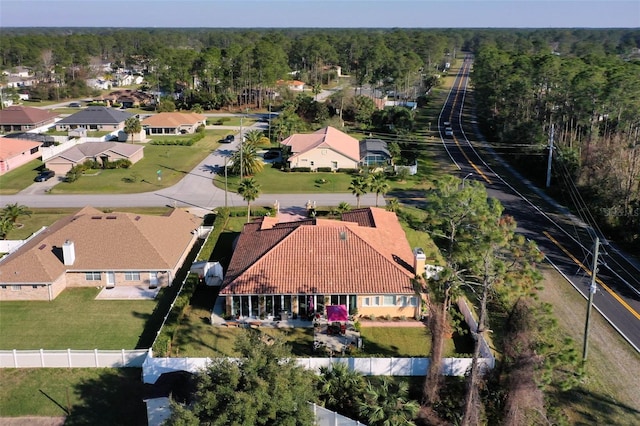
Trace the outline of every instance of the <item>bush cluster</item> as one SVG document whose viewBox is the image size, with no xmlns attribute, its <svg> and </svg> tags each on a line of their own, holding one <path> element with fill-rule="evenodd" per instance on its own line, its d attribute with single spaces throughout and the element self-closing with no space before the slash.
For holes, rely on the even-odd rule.
<svg viewBox="0 0 640 426">
<path fill-rule="evenodd" d="M 205 137 L 205 133 L 198 131 L 194 136 L 188 139 L 169 139 L 153 140 L 149 143 L 152 145 L 171 146 L 191 146 Z"/>
<path fill-rule="evenodd" d="M 114 161 L 108 161 L 103 165 L 99 162 L 95 160 L 86 160 L 84 163 L 75 165 L 69 170 L 65 176 L 65 181 L 69 182 L 73 182 L 79 179 L 79 178 L 86 170 L 103 168 L 106 169 L 126 169 L 130 168 L 132 164 L 130 160 L 126 159 L 119 159 Z"/>
<path fill-rule="evenodd" d="M 305 173 L 311 172 L 311 168 L 309 167 L 294 167 L 289 170 L 292 172 L 307 172 Z"/>
<path fill-rule="evenodd" d="M 230 121 L 230 117 L 221 117 L 214 120 L 208 120 L 207 123 L 213 125 L 223 125 L 225 122 Z"/>
<path fill-rule="evenodd" d="M 317 170 L 317 172 L 331 172 L 332 170 L 332 168 L 330 167 L 318 167 Z"/>
</svg>

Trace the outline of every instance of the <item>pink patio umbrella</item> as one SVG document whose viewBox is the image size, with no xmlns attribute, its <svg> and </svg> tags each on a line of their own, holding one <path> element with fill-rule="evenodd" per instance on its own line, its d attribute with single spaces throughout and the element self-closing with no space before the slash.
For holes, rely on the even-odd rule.
<svg viewBox="0 0 640 426">
<path fill-rule="evenodd" d="M 348 313 L 346 305 L 329 305 L 326 307 L 327 313 L 327 318 L 329 322 L 338 321 L 342 321 L 340 322 L 348 321 Z"/>
</svg>

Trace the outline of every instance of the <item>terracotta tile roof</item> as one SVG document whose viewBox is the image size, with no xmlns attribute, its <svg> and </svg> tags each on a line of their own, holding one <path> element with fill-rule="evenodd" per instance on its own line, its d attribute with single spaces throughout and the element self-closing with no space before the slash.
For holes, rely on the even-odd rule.
<svg viewBox="0 0 640 426">
<path fill-rule="evenodd" d="M 41 123 L 53 122 L 58 115 L 50 112 L 50 111 L 32 107 L 14 106 L 10 106 L 10 107 L 0 110 L 0 125 L 33 125 Z"/>
<path fill-rule="evenodd" d="M 47 160 L 49 162 L 55 162 L 55 158 L 62 158 L 76 163 L 80 163 L 87 159 L 92 159 L 98 157 L 103 154 L 114 153 L 124 157 L 130 157 L 138 152 L 143 150 L 145 146 L 115 142 L 88 142 L 76 145 Z"/>
<path fill-rule="evenodd" d="M 411 281 L 414 276 L 412 253 L 403 231 L 394 213 L 373 207 L 365 210 L 370 210 L 372 226 L 361 226 L 355 222 L 328 220 L 317 220 L 313 225 L 307 221 L 282 223 L 271 227 L 262 227 L 262 221 L 246 224 L 238 241 L 223 284 L 222 294 L 286 294 L 309 293 L 404 294 L 414 293 Z M 365 217 L 367 211 L 356 211 L 352 216 Z"/>
<path fill-rule="evenodd" d="M 5 161 L 23 153 L 29 151 L 33 148 L 39 147 L 42 143 L 27 140 L 10 138 L 0 137 L 0 160 Z"/>
<path fill-rule="evenodd" d="M 50 283 L 68 271 L 76 271 L 169 270 L 174 268 L 193 238 L 192 231 L 200 226 L 201 220 L 185 211 L 175 209 L 167 216 L 140 215 L 132 213 L 104 213 L 92 207 L 86 207 L 76 213 L 58 221 L 3 260 L 0 264 L 0 283 Z M 74 243 L 76 256 L 73 265 L 64 266 L 62 256 L 62 244 L 68 240 Z"/>
<path fill-rule="evenodd" d="M 155 114 L 145 119 L 140 123 L 144 126 L 165 127 L 178 127 L 182 125 L 192 125 L 206 121 L 206 116 L 201 114 L 193 113 L 165 112 Z"/>
<path fill-rule="evenodd" d="M 282 141 L 282 145 L 291 147 L 292 154 L 290 158 L 295 158 L 303 154 L 312 150 L 324 148 L 333 150 L 357 162 L 360 158 L 359 141 L 356 139 L 330 126 L 328 126 L 317 131 L 311 134 L 295 134 Z"/>
</svg>

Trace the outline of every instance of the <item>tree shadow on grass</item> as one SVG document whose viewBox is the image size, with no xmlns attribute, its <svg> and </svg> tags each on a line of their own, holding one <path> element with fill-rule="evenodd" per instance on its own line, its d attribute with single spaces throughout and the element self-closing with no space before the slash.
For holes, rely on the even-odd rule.
<svg viewBox="0 0 640 426">
<path fill-rule="evenodd" d="M 640 410 L 619 402 L 604 394 L 591 392 L 583 388 L 576 388 L 566 392 L 558 392 L 556 396 L 558 401 L 561 401 L 560 406 L 573 406 L 573 412 L 577 414 L 572 420 L 572 424 L 576 426 L 605 425 L 627 425 L 638 424 L 637 421 L 640 417 Z"/>
<path fill-rule="evenodd" d="M 141 380 L 141 370 L 137 368 L 122 368 L 120 369 L 104 369 L 103 373 L 97 378 L 84 380 L 75 386 L 74 392 L 80 396 L 81 402 L 71 407 L 71 411 L 64 425 L 91 425 L 95 426 L 130 425 L 134 426 L 147 425 L 146 407 L 143 401 L 144 393 L 144 386 Z"/>
</svg>

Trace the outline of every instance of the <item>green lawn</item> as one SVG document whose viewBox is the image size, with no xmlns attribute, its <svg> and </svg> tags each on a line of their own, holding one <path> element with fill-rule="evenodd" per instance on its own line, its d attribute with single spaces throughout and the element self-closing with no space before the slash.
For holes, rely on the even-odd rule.
<svg viewBox="0 0 640 426">
<path fill-rule="evenodd" d="M 104 368 L 86 369 L 45 369 L 0 369 L 0 411 L 0 415 L 8 417 L 33 416 L 53 417 L 68 416 L 65 424 L 76 425 L 127 425 L 136 426 L 146 424 L 146 411 L 144 401 L 144 386 L 140 380 L 141 370 L 137 368 L 113 369 Z"/>
<path fill-rule="evenodd" d="M 138 347 L 139 340 L 147 322 L 151 317 L 157 302 L 153 300 L 94 300 L 100 289 L 94 288 L 65 289 L 54 301 L 21 301 L 1 302 L 0 307 L 0 348 L 4 350 L 19 349 L 92 349 L 97 348 L 106 350 L 131 349 Z"/>
<path fill-rule="evenodd" d="M 40 170 L 44 168 L 44 164 L 39 158 L 28 163 L 1 176 L 0 177 L 0 194 L 8 195 L 15 194 L 31 185 Z"/>
</svg>

